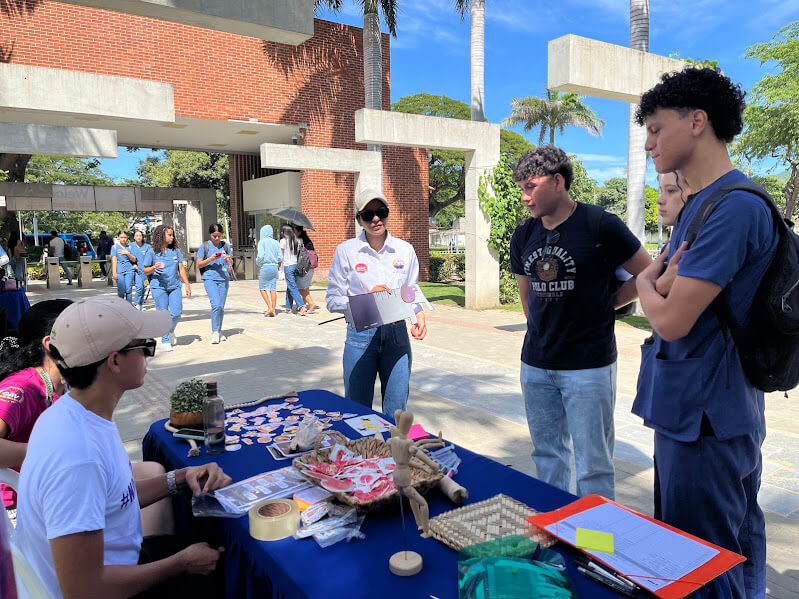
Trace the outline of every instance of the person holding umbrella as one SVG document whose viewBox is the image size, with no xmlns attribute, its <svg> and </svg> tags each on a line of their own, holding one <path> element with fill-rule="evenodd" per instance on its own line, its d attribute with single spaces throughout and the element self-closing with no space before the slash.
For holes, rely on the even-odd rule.
<svg viewBox="0 0 799 599">
<path fill-rule="evenodd" d="M 418 281 L 418 260 L 413 246 L 390 235 L 387 229 L 389 209 L 385 196 L 378 191 L 366 190 L 359 195 L 355 202 L 356 219 L 364 229 L 358 237 L 346 241 L 338 246 L 328 274 L 329 280 L 326 298 L 328 311 L 344 313 L 348 321 L 343 360 L 345 395 L 349 399 L 371 408 L 373 401 L 375 377 L 380 376 L 383 414 L 393 416 L 396 410 L 405 410 L 408 398 L 411 363 L 411 349 L 405 322 L 401 321 L 357 333 L 351 321 L 348 296 L 379 292 L 389 292 L 404 285 L 415 285 Z M 418 340 L 424 339 L 427 331 L 425 315 L 418 303 L 414 308 L 418 322 L 411 328 L 411 335 Z"/>
<path fill-rule="evenodd" d="M 299 292 L 308 308 L 309 315 L 314 312 L 316 305 L 310 292 L 310 287 L 312 283 L 315 269 L 313 260 L 312 266 L 304 276 L 300 277 L 295 275 L 296 282 Z M 295 234 L 302 244 L 306 251 L 315 253 L 313 243 L 302 225 L 293 225 Z"/>
<path fill-rule="evenodd" d="M 299 314 L 304 317 L 307 312 L 307 308 L 304 303 L 303 299 L 299 292 L 295 276 L 295 272 L 297 265 L 297 259 L 300 249 L 301 241 L 297 239 L 292 226 L 285 224 L 282 228 L 282 236 L 280 240 L 280 245 L 283 255 L 283 260 L 282 265 L 284 272 L 286 283 L 286 291 L 285 314 L 291 314 L 294 301 L 299 308 Z"/>
</svg>

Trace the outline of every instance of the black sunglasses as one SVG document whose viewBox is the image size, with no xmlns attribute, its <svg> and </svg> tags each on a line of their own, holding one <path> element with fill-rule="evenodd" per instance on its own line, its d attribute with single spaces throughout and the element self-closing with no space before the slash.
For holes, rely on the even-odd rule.
<svg viewBox="0 0 799 599">
<path fill-rule="evenodd" d="M 146 339 L 143 344 L 132 346 L 126 347 L 120 350 L 119 349 L 119 353 L 126 353 L 131 351 L 140 349 L 143 350 L 145 357 L 154 357 L 157 343 L 155 339 Z"/>
<path fill-rule="evenodd" d="M 389 213 L 389 209 L 384 206 L 374 210 L 364 210 L 358 213 L 359 218 L 365 221 L 372 221 L 376 215 L 380 219 L 384 219 L 388 217 Z"/>
</svg>

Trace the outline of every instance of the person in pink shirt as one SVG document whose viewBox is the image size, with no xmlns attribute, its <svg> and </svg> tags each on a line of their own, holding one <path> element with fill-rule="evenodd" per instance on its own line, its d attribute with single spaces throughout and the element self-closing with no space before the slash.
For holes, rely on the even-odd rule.
<svg viewBox="0 0 799 599">
<path fill-rule="evenodd" d="M 64 390 L 65 384 L 49 351 L 49 334 L 55 319 L 72 301 L 64 299 L 41 301 L 27 310 L 20 319 L 17 338 L 5 338 L 0 346 L 0 467 L 11 467 L 18 470 L 25 457 L 28 440 L 34 424 L 42 412 L 53 403 Z M 3 503 L 8 507 L 16 503 L 15 494 L 9 488 L 2 486 Z"/>
</svg>

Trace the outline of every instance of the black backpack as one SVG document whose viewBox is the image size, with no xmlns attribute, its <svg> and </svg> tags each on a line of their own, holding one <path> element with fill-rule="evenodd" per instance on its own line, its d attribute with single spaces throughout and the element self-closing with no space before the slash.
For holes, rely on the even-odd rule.
<svg viewBox="0 0 799 599">
<path fill-rule="evenodd" d="M 311 259 L 309 254 L 305 247 L 301 244 L 298 251 L 295 273 L 295 277 L 304 277 L 308 273 L 311 268 Z"/>
<path fill-rule="evenodd" d="M 746 323 L 738 324 L 732 314 L 728 301 L 729 287 L 725 287 L 713 302 L 712 306 L 722 326 L 729 330 L 736 345 L 745 375 L 755 387 L 765 392 L 787 391 L 799 385 L 799 237 L 792 230 L 793 223 L 782 216 L 769 194 L 754 182 L 742 181 L 722 185 L 706 199 L 689 225 L 685 239 L 690 245 L 695 239 L 700 229 L 718 203 L 728 193 L 739 190 L 750 192 L 762 198 L 771 211 L 776 232 L 779 238 L 775 254 L 765 272 L 756 293 Z"/>
</svg>

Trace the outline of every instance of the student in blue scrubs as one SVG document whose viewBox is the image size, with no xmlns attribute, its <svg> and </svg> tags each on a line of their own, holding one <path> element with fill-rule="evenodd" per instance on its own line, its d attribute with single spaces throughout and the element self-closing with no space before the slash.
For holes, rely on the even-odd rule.
<svg viewBox="0 0 799 599">
<path fill-rule="evenodd" d="M 172 326 L 169 332 L 162 337 L 161 351 L 172 351 L 177 341 L 175 330 L 182 314 L 181 280 L 186 285 L 186 297 L 191 297 L 191 289 L 183 261 L 183 255 L 176 243 L 173 228 L 165 225 L 160 225 L 153 231 L 152 250 L 148 255 L 144 270 L 145 274 L 152 275 L 150 286 L 155 305 L 157 310 L 169 310 L 172 318 Z"/>
<path fill-rule="evenodd" d="M 145 281 L 147 277 L 144 272 L 144 264 L 146 264 L 148 255 L 152 253 L 152 249 L 150 245 L 144 242 L 144 236 L 142 231 L 136 230 L 133 235 L 134 243 L 131 244 L 129 248 L 130 253 L 136 258 L 136 263 L 134 266 L 134 277 L 135 295 L 134 304 L 138 310 L 142 310 L 143 306 L 145 290 Z M 151 259 L 150 263 L 154 262 Z"/>
<path fill-rule="evenodd" d="M 201 245 L 196 254 L 197 262 L 197 267 L 203 269 L 202 279 L 211 305 L 212 344 L 217 344 L 227 339 L 221 332 L 221 328 L 224 315 L 224 309 L 229 286 L 230 273 L 233 263 L 229 245 L 222 240 L 222 228 L 220 224 L 212 224 L 209 228 L 210 239 Z"/>
<path fill-rule="evenodd" d="M 137 265 L 137 259 L 131 251 L 128 245 L 128 236 L 127 232 L 123 231 L 118 234 L 117 241 L 111 250 L 113 279 L 117 282 L 117 287 L 118 297 L 122 298 L 131 303 L 132 295 L 132 289 L 134 277 L 134 266 Z"/>
<path fill-rule="evenodd" d="M 731 569 L 691 595 L 693 597 L 766 597 L 766 532 L 764 515 L 757 502 L 762 465 L 761 446 L 765 436 L 764 394 L 747 379 L 734 341 L 719 320 L 711 303 L 720 295 L 737 322 L 749 323 L 754 297 L 779 241 L 769 209 L 760 197 L 742 190 L 728 192 L 710 213 L 690 246 L 684 242 L 689 226 L 707 198 L 725 184 L 749 181 L 743 173 L 733 167 L 727 146 L 743 128 L 744 91 L 718 70 L 689 66 L 681 71 L 663 75 L 659 84 L 643 94 L 635 119 L 647 129 L 646 151 L 651 152 L 658 173 L 678 172 L 691 190 L 676 222 L 668 249 L 636 278 L 640 301 L 655 333 L 643 346 L 637 394 L 632 410 L 654 431 L 654 517 L 746 557 L 746 562 Z M 677 274 L 665 288 L 660 284 L 666 261 Z"/>
</svg>

